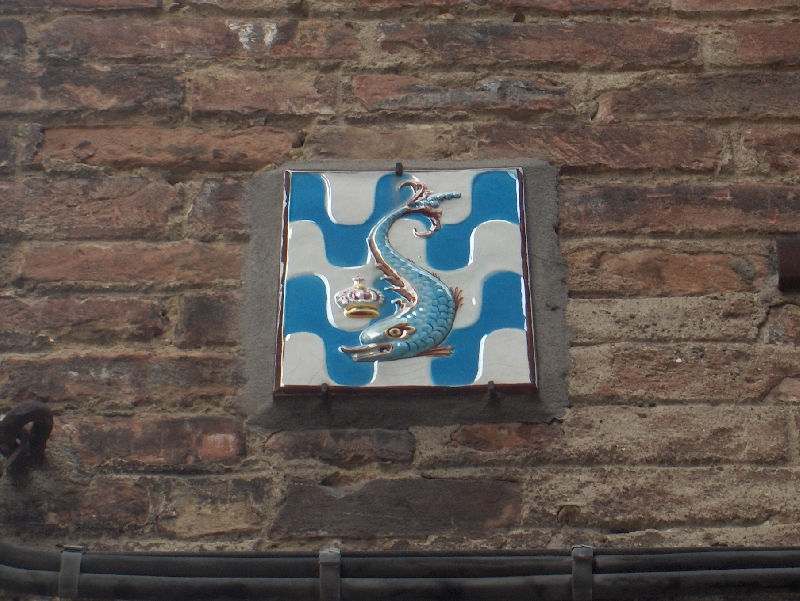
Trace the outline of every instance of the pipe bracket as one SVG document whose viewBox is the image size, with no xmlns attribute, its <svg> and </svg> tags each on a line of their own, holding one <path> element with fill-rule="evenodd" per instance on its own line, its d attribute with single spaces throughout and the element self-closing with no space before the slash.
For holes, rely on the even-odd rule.
<svg viewBox="0 0 800 601">
<path fill-rule="evenodd" d="M 589 546 L 574 546 L 572 549 L 572 601 L 592 601 L 593 597 L 593 575 L 594 549 Z"/>
<path fill-rule="evenodd" d="M 82 557 L 83 553 L 83 546 L 79 545 L 65 545 L 61 553 L 61 559 L 58 583 L 58 597 L 61 599 L 78 599 L 78 591 Z"/>
<path fill-rule="evenodd" d="M 340 601 L 341 593 L 341 552 L 338 548 L 332 547 L 328 547 L 320 550 L 319 555 L 319 575 L 320 601 Z"/>
</svg>

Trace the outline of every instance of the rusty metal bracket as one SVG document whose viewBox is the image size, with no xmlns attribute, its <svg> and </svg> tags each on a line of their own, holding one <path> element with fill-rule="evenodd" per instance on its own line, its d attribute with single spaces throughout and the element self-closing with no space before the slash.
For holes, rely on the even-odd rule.
<svg viewBox="0 0 800 601">
<path fill-rule="evenodd" d="M 800 238 L 778 238 L 776 243 L 779 281 L 778 279 L 778 288 L 783 291 L 794 290 L 800 290 Z"/>
<path fill-rule="evenodd" d="M 39 401 L 29 401 L 19 404 L 7 413 L 0 424 L 0 452 L 6 459 L 6 470 L 10 476 L 15 477 L 22 475 L 31 467 L 43 462 L 46 443 L 53 429 L 53 417 L 50 409 L 46 404 Z M 30 430 L 26 427 L 31 423 Z"/>
</svg>

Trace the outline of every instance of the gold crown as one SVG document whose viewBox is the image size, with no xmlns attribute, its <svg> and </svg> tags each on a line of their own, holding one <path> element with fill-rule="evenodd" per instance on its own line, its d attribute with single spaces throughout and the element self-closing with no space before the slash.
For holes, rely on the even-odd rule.
<svg viewBox="0 0 800 601">
<path fill-rule="evenodd" d="M 344 310 L 344 316 L 352 318 L 374 318 L 379 316 L 379 310 L 384 301 L 384 297 L 380 291 L 366 287 L 363 283 L 364 279 L 360 276 L 356 276 L 353 280 L 353 286 L 340 291 L 335 295 L 334 299 L 337 305 Z"/>
</svg>

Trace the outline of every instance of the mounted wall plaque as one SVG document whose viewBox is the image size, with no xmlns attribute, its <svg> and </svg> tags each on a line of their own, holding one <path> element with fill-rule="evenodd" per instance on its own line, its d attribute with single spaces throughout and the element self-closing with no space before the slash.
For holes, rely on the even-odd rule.
<svg viewBox="0 0 800 601">
<path fill-rule="evenodd" d="M 536 387 L 536 364 L 528 263 L 523 172 L 520 168 L 498 169 L 418 170 L 404 172 L 287 170 L 285 174 L 281 288 L 277 333 L 275 392 L 279 395 L 305 394 L 324 385 L 332 392 L 346 394 L 413 393 L 422 389 L 449 391 L 486 390 L 490 384 L 502 391 L 533 391 Z"/>
<path fill-rule="evenodd" d="M 567 303 L 566 266 L 558 245 L 556 169 L 541 161 L 520 158 L 512 161 L 448 162 L 393 162 L 326 161 L 293 163 L 258 175 L 248 183 L 251 235 L 246 258 L 243 328 L 246 386 L 240 402 L 250 414 L 250 423 L 272 429 L 345 428 L 406 428 L 411 426 L 520 421 L 545 422 L 562 415 L 568 403 L 565 375 L 569 367 L 569 334 L 563 314 Z"/>
</svg>

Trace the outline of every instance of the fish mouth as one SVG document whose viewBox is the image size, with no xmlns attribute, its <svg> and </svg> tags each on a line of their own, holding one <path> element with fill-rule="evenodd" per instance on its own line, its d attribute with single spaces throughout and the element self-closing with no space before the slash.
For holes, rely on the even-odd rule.
<svg viewBox="0 0 800 601">
<path fill-rule="evenodd" d="M 390 343 L 372 343 L 366 345 L 355 347 L 339 347 L 341 351 L 350 355 L 355 362 L 370 361 L 375 360 L 390 353 L 393 347 Z"/>
</svg>

